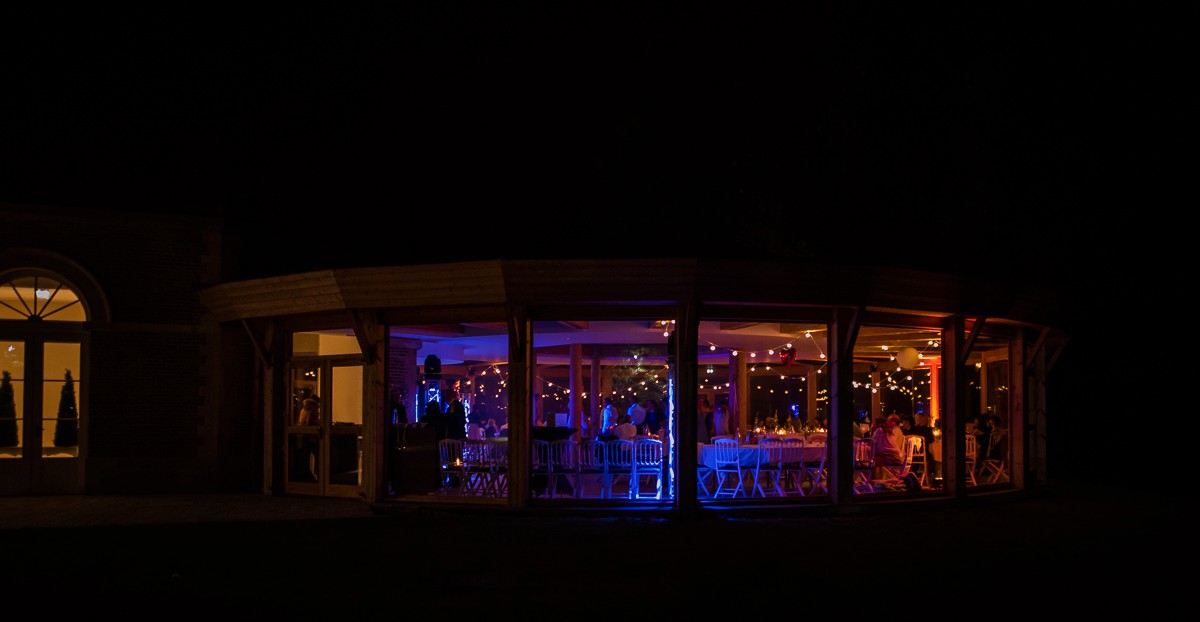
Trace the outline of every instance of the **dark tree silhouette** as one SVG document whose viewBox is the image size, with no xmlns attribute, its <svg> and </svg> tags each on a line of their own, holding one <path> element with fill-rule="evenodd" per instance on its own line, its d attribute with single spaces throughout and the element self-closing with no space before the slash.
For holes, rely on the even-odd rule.
<svg viewBox="0 0 1200 622">
<path fill-rule="evenodd" d="M 19 442 L 15 408 L 14 391 L 11 380 L 11 374 L 8 370 L 4 370 L 0 379 L 0 447 L 16 447 Z"/>
<path fill-rule="evenodd" d="M 54 446 L 59 447 L 72 447 L 78 445 L 78 416 L 76 406 L 76 399 L 73 380 L 71 372 L 68 368 L 65 374 L 65 382 L 61 392 L 57 416 L 58 418 L 54 438 Z"/>
</svg>

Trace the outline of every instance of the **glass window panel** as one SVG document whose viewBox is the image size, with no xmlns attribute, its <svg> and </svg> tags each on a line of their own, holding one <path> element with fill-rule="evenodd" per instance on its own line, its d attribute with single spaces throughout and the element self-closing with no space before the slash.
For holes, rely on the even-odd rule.
<svg viewBox="0 0 1200 622">
<path fill-rule="evenodd" d="M 291 424 L 296 425 L 318 425 L 322 416 L 322 412 L 320 396 L 321 368 L 316 365 L 311 366 L 300 366 L 293 369 L 292 376 L 292 413 Z"/>
<path fill-rule="evenodd" d="M 938 428 L 940 416 L 939 389 L 942 368 L 941 331 L 929 328 L 879 325 L 864 325 L 860 330 L 854 348 L 854 408 L 859 416 L 859 431 L 871 438 L 874 466 L 856 472 L 856 491 L 861 493 L 898 495 L 913 494 L 940 484 L 939 466 L 942 452 Z M 919 455 L 904 463 L 910 436 L 918 437 L 925 454 L 923 465 Z M 894 431 L 885 423 L 893 415 L 900 421 Z"/>
<path fill-rule="evenodd" d="M 80 343 L 45 343 L 43 350 L 43 395 L 42 410 L 43 419 L 41 444 L 45 457 L 78 457 L 79 431 L 78 390 L 80 379 L 77 374 L 80 362 Z"/>
<path fill-rule="evenodd" d="M 700 321 L 697 360 L 701 410 L 695 419 L 699 434 L 698 461 L 699 497 L 702 503 L 742 497 L 775 503 L 782 498 L 803 498 L 827 495 L 827 476 L 821 462 L 825 444 L 819 435 L 827 432 L 827 399 L 828 330 L 826 324 L 744 320 L 736 321 Z M 739 443 L 735 462 L 720 461 L 720 450 L 706 438 L 710 430 L 713 436 L 735 436 Z M 788 441 L 808 443 L 808 450 L 785 455 L 796 459 L 792 469 L 781 468 L 785 454 L 771 443 Z M 706 403 L 714 409 L 708 414 Z"/>
<path fill-rule="evenodd" d="M 51 321 L 87 321 L 86 312 L 76 293 L 67 285 L 57 280 L 41 275 L 14 279 L 0 286 L 0 319 L 23 319 L 35 317 Z"/>
<path fill-rule="evenodd" d="M 21 456 L 23 421 L 23 403 L 25 384 L 23 380 L 24 344 L 18 341 L 0 341 L 0 458 L 16 458 Z"/>
<path fill-rule="evenodd" d="M 970 398 L 977 407 L 978 416 L 970 422 L 972 434 L 976 436 L 977 448 L 974 477 L 967 480 L 968 487 L 987 484 L 1001 484 L 1009 482 L 1009 466 L 1011 462 L 1011 444 L 1009 440 L 1010 402 L 1010 372 L 1007 341 L 982 334 L 977 340 L 968 362 Z"/>
<path fill-rule="evenodd" d="M 0 371 L 8 371 L 11 375 L 13 380 L 21 380 L 25 378 L 24 369 L 24 362 L 25 358 L 24 343 L 20 341 L 0 341 Z"/>
<path fill-rule="evenodd" d="M 675 436 L 674 390 L 668 348 L 674 324 L 669 320 L 570 320 L 534 321 L 533 352 L 532 432 L 534 461 L 530 487 L 536 497 L 558 500 L 586 499 L 619 502 L 658 502 L 674 498 L 673 443 Z M 584 465 L 583 455 L 608 461 L 608 475 L 603 474 L 602 462 L 593 460 Z M 611 421 L 603 422 L 606 399 L 612 403 Z M 568 439 L 575 444 L 557 443 Z"/>
<path fill-rule="evenodd" d="M 361 366 L 334 366 L 332 370 L 332 387 L 333 397 L 330 404 L 332 420 L 334 425 L 361 425 L 363 405 L 362 399 L 363 387 L 363 371 Z"/>
<path fill-rule="evenodd" d="M 394 324 L 389 326 L 388 361 L 388 393 L 396 403 L 387 433 L 386 458 L 387 489 L 389 496 L 453 495 L 481 502 L 507 497 L 508 421 L 508 329 L 502 315 L 475 318 L 470 322 L 423 324 Z M 449 436 L 445 416 L 449 389 L 454 388 L 466 422 L 458 436 L 472 435 L 474 439 L 491 443 L 478 446 L 490 451 L 465 451 L 461 446 L 445 449 L 449 464 L 441 458 L 439 442 Z M 468 465 L 474 470 L 465 473 L 463 457 L 469 455 Z"/>
<path fill-rule="evenodd" d="M 300 433 L 288 435 L 288 477 L 290 482 L 318 482 L 319 465 L 319 453 L 320 440 L 317 434 Z"/>
</svg>

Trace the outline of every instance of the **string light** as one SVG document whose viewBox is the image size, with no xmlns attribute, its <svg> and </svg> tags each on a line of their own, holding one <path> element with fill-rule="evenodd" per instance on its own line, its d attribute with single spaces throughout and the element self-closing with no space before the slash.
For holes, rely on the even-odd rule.
<svg viewBox="0 0 1200 622">
<path fill-rule="evenodd" d="M 825 360 L 827 356 L 823 349 L 813 336 L 811 329 L 805 331 L 804 337 L 811 341 L 817 352 L 817 359 Z M 767 348 L 765 352 L 769 356 L 773 356 L 781 350 L 793 349 L 793 342 L 789 341 L 779 346 Z M 718 349 L 728 349 L 731 355 L 735 357 L 740 353 L 737 349 L 728 348 L 712 342 L 708 342 L 709 350 L 714 352 Z M 758 353 L 753 351 L 748 355 L 752 358 L 756 358 Z"/>
</svg>

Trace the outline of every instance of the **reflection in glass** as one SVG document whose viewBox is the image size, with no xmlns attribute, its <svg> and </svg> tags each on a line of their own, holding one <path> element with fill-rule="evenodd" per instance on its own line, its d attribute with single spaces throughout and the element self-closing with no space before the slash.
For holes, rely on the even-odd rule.
<svg viewBox="0 0 1200 622">
<path fill-rule="evenodd" d="M 77 387 L 77 379 L 73 371 L 79 369 L 81 351 L 79 343 L 45 343 L 44 348 L 43 375 L 43 399 L 42 403 L 43 419 L 41 444 L 43 456 L 52 458 L 65 457 L 79 457 L 79 421 Z"/>
</svg>

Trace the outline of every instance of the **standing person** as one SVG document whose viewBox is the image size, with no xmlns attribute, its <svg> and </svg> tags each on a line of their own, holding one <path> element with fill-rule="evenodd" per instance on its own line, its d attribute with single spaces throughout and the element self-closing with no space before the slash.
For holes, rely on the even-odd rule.
<svg viewBox="0 0 1200 622">
<path fill-rule="evenodd" d="M 611 397 L 604 397 L 604 406 L 601 415 L 600 426 L 597 432 L 597 436 L 609 433 L 612 427 L 616 425 L 616 416 L 615 411 Z"/>
<path fill-rule="evenodd" d="M 646 412 L 645 425 L 646 433 L 651 434 L 658 434 L 661 427 L 665 425 L 666 421 L 665 415 L 658 405 L 658 402 L 652 399 L 646 399 L 643 405 Z"/>
<path fill-rule="evenodd" d="M 302 426 L 311 425 L 320 425 L 320 398 L 316 394 L 312 394 L 302 400 L 302 407 L 297 418 L 297 424 Z"/>
<path fill-rule="evenodd" d="M 316 460 L 319 451 L 315 435 L 295 435 L 295 448 L 293 452 L 292 477 L 293 481 L 301 481 L 312 482 L 319 481 L 317 476 L 318 466 Z M 320 425 L 320 398 L 316 394 L 312 394 L 302 400 L 302 406 L 297 418 L 297 424 L 304 426 L 315 426 Z"/>
<path fill-rule="evenodd" d="M 725 404 L 718 404 L 715 409 L 713 415 L 713 422 L 712 437 L 715 438 L 719 436 L 729 436 L 731 433 L 729 427 L 729 419 Z"/>
<path fill-rule="evenodd" d="M 1007 456 L 1007 428 L 1003 425 L 1003 421 L 999 415 L 993 415 L 988 418 L 988 432 L 987 436 L 988 440 L 987 450 L 985 454 L 985 459 L 1004 460 Z"/>
<path fill-rule="evenodd" d="M 389 496 L 394 495 L 399 480 L 401 476 L 399 462 L 399 453 L 405 444 L 405 429 L 408 422 L 403 391 L 399 389 L 393 389 L 389 401 L 389 415 L 387 419 L 387 443 L 385 447 L 385 459 L 386 489 Z"/>
<path fill-rule="evenodd" d="M 399 447 L 403 445 L 402 438 L 402 431 L 408 422 L 405 400 L 405 393 L 399 389 L 394 389 L 391 394 L 389 405 L 389 413 L 388 422 L 390 429 L 390 433 L 388 437 L 393 447 Z"/>
<path fill-rule="evenodd" d="M 437 440 L 441 440 L 446 438 L 446 421 L 440 405 L 435 397 L 428 401 L 425 407 L 425 413 L 421 421 L 433 429 Z"/>
<path fill-rule="evenodd" d="M 706 444 L 711 443 L 711 439 L 713 434 L 713 413 L 711 405 L 707 397 L 701 397 L 698 404 L 696 424 L 697 426 L 697 442 Z"/>
<path fill-rule="evenodd" d="M 462 401 L 458 399 L 456 390 L 452 388 L 448 388 L 444 393 L 446 400 L 446 409 L 444 415 L 445 420 L 446 438 L 457 439 L 464 439 L 466 436 L 466 413 Z"/>
<path fill-rule="evenodd" d="M 646 415 L 646 410 L 638 402 L 635 397 L 625 413 L 630 416 L 630 421 L 639 434 L 643 434 Z"/>
<path fill-rule="evenodd" d="M 708 397 L 702 395 L 697 403 L 696 414 L 696 429 L 701 431 L 696 432 L 696 437 L 707 443 L 713 441 L 713 402 L 708 401 Z"/>
</svg>

